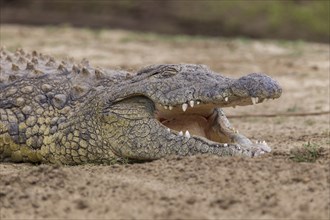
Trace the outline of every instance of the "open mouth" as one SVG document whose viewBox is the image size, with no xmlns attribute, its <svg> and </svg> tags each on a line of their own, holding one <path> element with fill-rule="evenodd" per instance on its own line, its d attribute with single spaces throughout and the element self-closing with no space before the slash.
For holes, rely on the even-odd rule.
<svg viewBox="0 0 330 220">
<path fill-rule="evenodd" d="M 212 117 L 215 107 L 211 105 L 204 104 L 200 104 L 200 102 L 196 102 L 196 105 L 192 104 L 192 105 L 185 103 L 180 106 L 176 106 L 164 107 L 160 105 L 157 105 L 157 114 L 156 118 L 165 126 L 172 131 L 178 132 L 178 135 L 183 135 L 189 137 L 192 135 L 203 137 L 212 141 L 223 143 L 224 141 L 217 137 L 213 133 L 212 126 L 214 122 L 214 117 Z"/>
<path fill-rule="evenodd" d="M 265 141 L 257 141 L 253 143 L 243 135 L 239 134 L 237 130 L 233 128 L 224 114 L 221 108 L 228 107 L 234 107 L 237 105 L 250 105 L 259 103 L 265 101 L 266 99 L 262 99 L 255 97 L 248 98 L 238 101 L 233 100 L 230 102 L 226 98 L 222 104 L 203 103 L 200 101 L 190 101 L 181 105 L 169 106 L 165 106 L 160 104 L 156 104 L 156 117 L 160 123 L 164 125 L 168 131 L 178 135 L 179 136 L 183 136 L 187 138 L 194 137 L 198 137 L 211 142 L 215 142 L 225 144 L 237 144 L 241 146 L 250 148 L 255 147 L 261 148 L 264 152 L 270 152 L 271 150 Z"/>
</svg>

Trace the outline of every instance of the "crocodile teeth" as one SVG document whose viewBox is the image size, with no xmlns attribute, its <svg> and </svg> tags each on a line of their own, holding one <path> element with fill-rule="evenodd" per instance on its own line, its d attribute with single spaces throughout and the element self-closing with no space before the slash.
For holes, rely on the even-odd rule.
<svg viewBox="0 0 330 220">
<path fill-rule="evenodd" d="M 183 136 L 183 132 L 181 130 L 178 134 L 179 136 Z"/>
<path fill-rule="evenodd" d="M 228 102 L 228 99 L 230 98 L 226 97 L 225 98 L 225 102 Z"/>
<path fill-rule="evenodd" d="M 172 110 L 173 108 L 174 107 L 170 105 L 168 108 L 170 109 L 168 110 Z"/>
<path fill-rule="evenodd" d="M 198 106 L 201 102 L 200 101 L 196 101 L 196 103 Z"/>
<path fill-rule="evenodd" d="M 163 105 L 164 109 L 168 109 L 168 106 L 165 105 L 164 107 Z"/>
<path fill-rule="evenodd" d="M 228 147 L 228 144 L 226 143 L 225 142 L 224 147 Z"/>
<path fill-rule="evenodd" d="M 186 130 L 185 135 L 186 138 L 190 138 L 191 136 L 188 130 Z"/>
<path fill-rule="evenodd" d="M 259 97 L 251 97 L 251 98 L 253 105 L 257 104 L 259 99 L 257 98 Z"/>
<path fill-rule="evenodd" d="M 258 144 L 267 144 L 266 141 L 263 140 L 263 141 L 256 140 L 255 143 Z"/>
<path fill-rule="evenodd" d="M 187 110 L 188 106 L 189 105 L 185 103 L 183 104 L 182 105 L 182 110 L 185 112 Z"/>
<path fill-rule="evenodd" d="M 170 132 L 170 128 L 165 129 L 169 132 Z"/>
<path fill-rule="evenodd" d="M 192 99 L 189 103 L 190 107 L 194 107 L 194 101 Z"/>
</svg>

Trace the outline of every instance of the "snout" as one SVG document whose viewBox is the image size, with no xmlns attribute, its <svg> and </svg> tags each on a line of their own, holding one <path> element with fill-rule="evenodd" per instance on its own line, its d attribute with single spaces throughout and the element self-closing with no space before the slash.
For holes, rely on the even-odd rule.
<svg viewBox="0 0 330 220">
<path fill-rule="evenodd" d="M 278 98 L 280 97 L 282 92 L 282 88 L 280 87 L 279 83 L 268 76 L 264 74 L 258 73 L 253 73 L 242 77 L 237 80 L 232 84 L 231 89 L 236 96 L 243 97 L 249 97 L 270 98 Z"/>
</svg>

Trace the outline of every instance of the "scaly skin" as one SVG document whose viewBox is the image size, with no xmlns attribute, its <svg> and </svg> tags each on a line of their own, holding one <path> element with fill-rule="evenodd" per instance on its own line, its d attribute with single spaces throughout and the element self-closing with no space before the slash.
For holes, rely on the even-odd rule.
<svg viewBox="0 0 330 220">
<path fill-rule="evenodd" d="M 239 105 L 249 105 L 253 102 L 258 103 L 270 98 L 274 99 L 280 97 L 282 91 L 277 82 L 263 74 L 251 74 L 236 80 L 225 77 L 213 72 L 205 66 L 188 64 L 150 66 L 132 75 L 123 71 L 93 69 L 86 61 L 78 64 L 68 61 L 57 62 L 51 57 L 34 52 L 30 55 L 21 50 L 11 53 L 1 48 L 0 57 L 0 160 L 20 162 L 24 161 L 65 164 L 100 163 L 111 163 L 124 160 L 153 160 L 169 155 L 215 154 L 221 156 L 230 155 L 255 156 L 271 150 L 266 143 L 253 144 L 250 140 L 233 129 L 220 107 L 227 107 Z M 192 129 L 191 133 L 182 134 L 179 128 Z"/>
</svg>

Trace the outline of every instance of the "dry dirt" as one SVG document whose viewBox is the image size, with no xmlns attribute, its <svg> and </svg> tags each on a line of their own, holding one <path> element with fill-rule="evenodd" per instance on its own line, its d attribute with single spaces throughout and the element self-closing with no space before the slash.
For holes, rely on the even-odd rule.
<svg viewBox="0 0 330 220">
<path fill-rule="evenodd" d="M 221 158 L 213 156 L 198 156 L 182 158 L 173 157 L 146 163 L 105 166 L 99 165 L 69 166 L 60 166 L 4 163 L 0 164 L 0 219 L 200 219 L 330 219 L 329 164 L 330 146 L 329 131 L 329 114 L 316 116 L 259 118 L 232 118 L 231 121 L 239 131 L 254 139 L 265 139 L 273 149 L 272 153 L 258 158 Z M 283 88 L 283 96 L 279 99 L 258 105 L 225 110 L 230 115 L 256 114 L 267 113 L 272 114 L 329 111 L 329 45 L 312 43 L 263 40 L 233 39 L 154 35 L 115 30 L 99 30 L 75 29 L 68 27 L 49 27 L 37 28 L 33 27 L 1 25 L 1 44 L 11 50 L 21 47 L 28 51 L 36 50 L 59 58 L 72 57 L 79 60 L 85 57 L 89 59 L 92 65 L 133 71 L 146 65 L 157 63 L 200 63 L 208 65 L 211 69 L 233 77 L 252 72 L 265 72 L 279 81 Z M 292 149 L 300 148 L 309 143 L 316 147 L 323 148 L 321 155 L 314 163 L 292 161 Z"/>
</svg>

